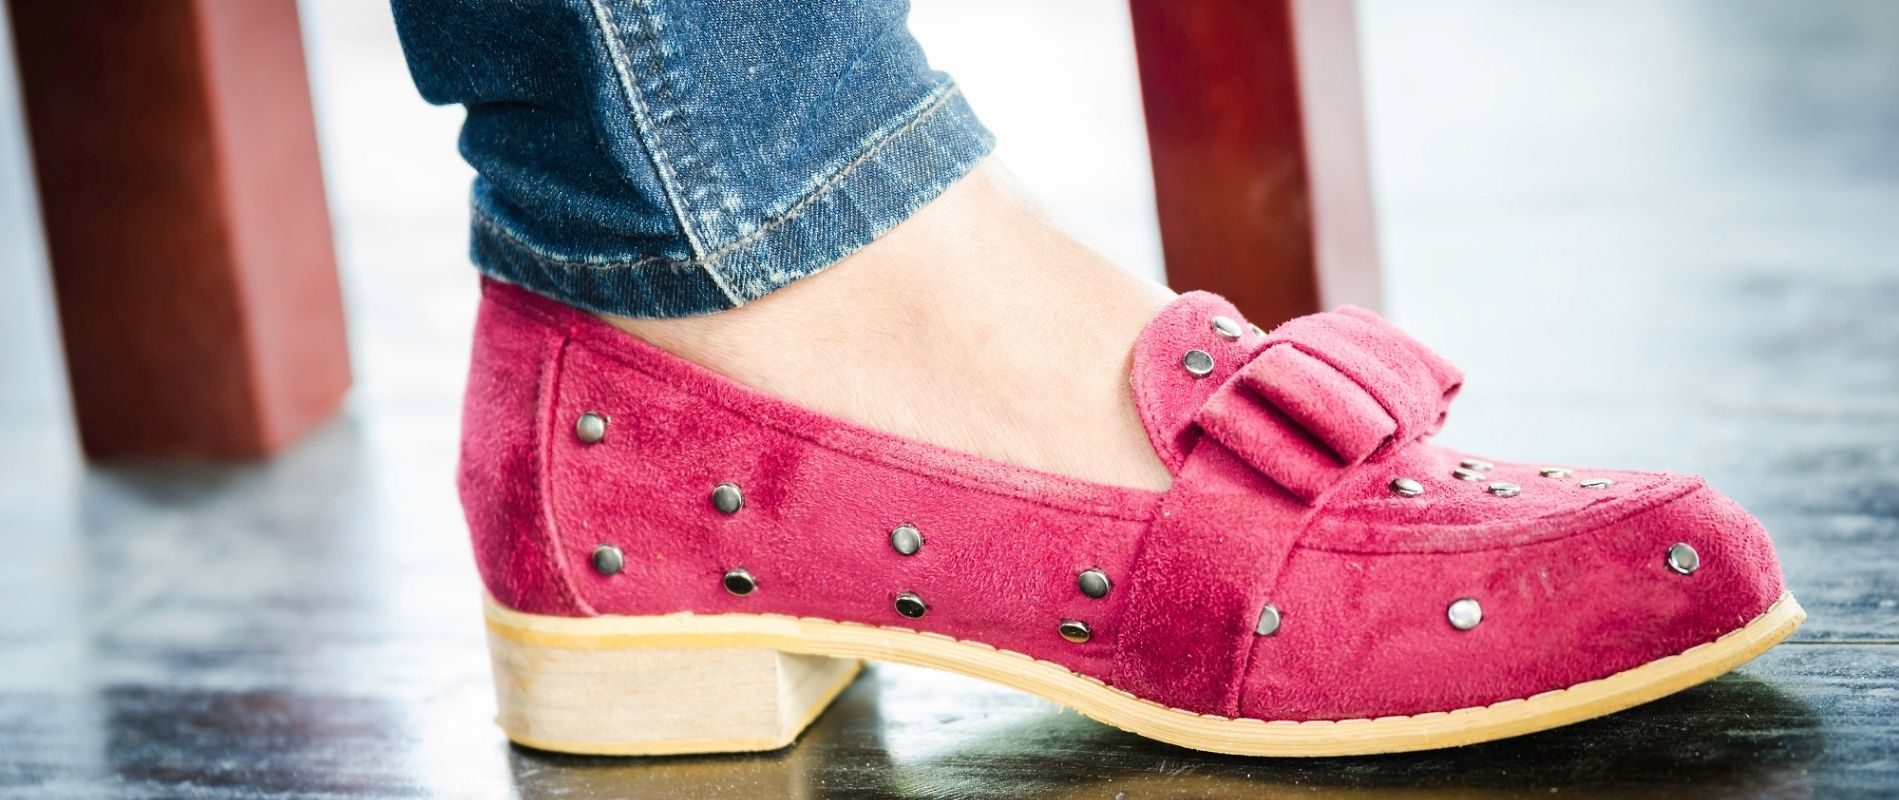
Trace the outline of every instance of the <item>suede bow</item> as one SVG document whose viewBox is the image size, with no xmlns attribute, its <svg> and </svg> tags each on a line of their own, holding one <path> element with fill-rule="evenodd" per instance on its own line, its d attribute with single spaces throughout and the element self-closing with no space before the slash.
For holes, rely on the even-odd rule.
<svg viewBox="0 0 1899 800">
<path fill-rule="evenodd" d="M 1265 344 L 1194 415 L 1196 425 L 1253 468 L 1306 503 L 1313 504 L 1351 469 L 1434 433 L 1442 426 L 1449 402 L 1462 385 L 1461 371 L 1371 311 L 1347 305 L 1337 311 L 1306 316 L 1287 322 L 1269 334 Z"/>
</svg>

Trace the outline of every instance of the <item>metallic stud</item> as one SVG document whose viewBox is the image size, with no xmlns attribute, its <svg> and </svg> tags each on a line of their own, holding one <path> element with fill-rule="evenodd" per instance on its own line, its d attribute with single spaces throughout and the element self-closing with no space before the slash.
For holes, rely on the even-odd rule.
<svg viewBox="0 0 1899 800">
<path fill-rule="evenodd" d="M 909 618 L 921 618 L 929 608 L 919 596 L 911 592 L 903 592 L 896 596 L 894 604 L 898 613 Z"/>
<path fill-rule="evenodd" d="M 1255 629 L 1256 636 L 1271 636 L 1279 630 L 1282 620 L 1281 612 L 1273 605 L 1268 604 L 1263 607 Z"/>
<path fill-rule="evenodd" d="M 1082 593 L 1088 597 L 1098 599 L 1104 597 L 1110 592 L 1111 582 L 1104 572 L 1098 569 L 1090 569 L 1080 573 L 1078 577 L 1078 584 Z"/>
<path fill-rule="evenodd" d="M 602 440 L 605 434 L 608 420 L 605 416 L 595 412 L 586 412 L 579 416 L 575 425 L 575 431 L 577 439 L 584 444 L 593 444 Z"/>
<path fill-rule="evenodd" d="M 1700 561 L 1697 551 L 1690 545 L 1686 543 L 1676 543 L 1668 549 L 1665 560 L 1670 569 L 1682 575 L 1690 575 L 1696 571 L 1700 565 Z"/>
<path fill-rule="evenodd" d="M 1403 497 L 1415 497 L 1424 493 L 1424 486 L 1419 482 L 1411 478 L 1399 477 L 1394 479 L 1387 485 L 1391 491 Z"/>
<path fill-rule="evenodd" d="M 729 482 L 722 482 L 715 487 L 711 494 L 711 501 L 716 510 L 723 514 L 730 515 L 737 513 L 744 505 L 743 493 L 737 484 Z"/>
<path fill-rule="evenodd" d="M 1188 351 L 1183 358 L 1183 365 L 1187 372 L 1196 377 L 1203 377 L 1211 373 L 1214 368 L 1214 361 L 1212 356 L 1204 350 L 1194 349 Z"/>
<path fill-rule="evenodd" d="M 614 546 L 606 544 L 601 544 L 592 552 L 591 561 L 594 570 L 603 575 L 612 575 L 621 571 L 624 565 L 624 558 L 621 550 Z"/>
<path fill-rule="evenodd" d="M 1487 476 L 1483 473 L 1478 471 L 1463 467 L 1458 467 L 1452 471 L 1452 476 L 1460 480 L 1476 482 L 1485 480 Z"/>
<path fill-rule="evenodd" d="M 1562 479 L 1570 477 L 1572 473 L 1568 468 L 1549 466 L 1551 467 L 1544 467 L 1539 470 L 1540 475 L 1547 478 Z"/>
<path fill-rule="evenodd" d="M 1460 598 L 1448 606 L 1447 616 L 1451 625 L 1458 630 L 1467 631 L 1476 627 L 1483 620 L 1483 613 L 1480 605 L 1477 600 L 1470 598 Z"/>
<path fill-rule="evenodd" d="M 734 568 L 725 573 L 722 580 L 724 588 L 731 594 L 741 596 L 749 594 L 757 588 L 757 583 L 754 577 L 746 570 L 742 568 Z"/>
<path fill-rule="evenodd" d="M 1214 316 L 1210 322 L 1213 332 L 1226 339 L 1232 341 L 1238 340 L 1242 334 L 1242 329 L 1239 323 L 1232 319 L 1224 316 Z"/>
<path fill-rule="evenodd" d="M 1498 481 L 1488 485 L 1487 490 L 1490 493 L 1497 496 L 1507 498 L 1518 496 L 1521 492 L 1521 488 L 1518 484 Z"/>
<path fill-rule="evenodd" d="M 1462 468 L 1483 472 L 1492 471 L 1495 467 L 1494 463 L 1480 459 L 1472 458 L 1466 458 L 1459 463 Z"/>
<path fill-rule="evenodd" d="M 1249 324 L 1249 329 L 1255 334 L 1263 337 L 1266 335 L 1266 331 L 1256 324 Z"/>
<path fill-rule="evenodd" d="M 1058 627 L 1058 631 L 1063 638 L 1072 643 L 1086 643 L 1091 637 L 1091 630 L 1085 622 L 1077 620 L 1062 620 Z"/>
<path fill-rule="evenodd" d="M 1579 485 L 1583 488 L 1590 489 L 1607 489 L 1613 485 L 1613 480 L 1606 478 L 1594 478 L 1582 480 Z"/>
<path fill-rule="evenodd" d="M 909 556 L 916 554 L 923 547 L 924 540 L 919 530 L 913 525 L 907 523 L 897 526 L 891 533 L 891 545 L 900 555 Z"/>
</svg>

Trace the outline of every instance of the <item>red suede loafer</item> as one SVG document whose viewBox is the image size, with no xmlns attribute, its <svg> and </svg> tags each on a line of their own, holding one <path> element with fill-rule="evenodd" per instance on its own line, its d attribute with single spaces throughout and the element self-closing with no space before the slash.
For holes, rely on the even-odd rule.
<svg viewBox="0 0 1899 800">
<path fill-rule="evenodd" d="M 1490 462 L 1430 442 L 1462 377 L 1451 365 L 1371 313 L 1352 308 L 1300 318 L 1265 334 L 1212 294 L 1185 294 L 1161 312 L 1135 344 L 1132 393 L 1155 448 L 1175 479 L 1165 494 L 1091 484 L 1002 464 L 867 430 L 766 396 L 657 349 L 584 314 L 509 286 L 486 285 L 467 396 L 460 486 L 484 583 L 503 728 L 517 743 L 566 752 L 644 754 L 772 749 L 789 743 L 869 658 L 940 667 L 1020 688 L 1143 736 L 1204 750 L 1253 755 L 1339 755 L 1450 746 L 1526 733 L 1612 712 L 1718 676 L 1784 639 L 1801 621 L 1764 529 L 1744 511 L 1693 476 Z"/>
</svg>

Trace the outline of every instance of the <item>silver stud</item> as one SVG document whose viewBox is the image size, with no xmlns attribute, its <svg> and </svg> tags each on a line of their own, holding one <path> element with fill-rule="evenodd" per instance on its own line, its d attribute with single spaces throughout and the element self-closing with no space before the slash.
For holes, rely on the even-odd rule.
<svg viewBox="0 0 1899 800">
<path fill-rule="evenodd" d="M 731 594 L 741 596 L 749 594 L 756 589 L 757 583 L 754 577 L 746 570 L 742 568 L 734 568 L 725 573 L 722 580 L 724 588 Z"/>
<path fill-rule="evenodd" d="M 1507 498 L 1518 496 L 1521 492 L 1521 487 L 1513 482 L 1492 482 L 1487 488 L 1490 493 L 1497 496 Z"/>
<path fill-rule="evenodd" d="M 584 444 L 593 444 L 601 441 L 604 437 L 607 425 L 607 418 L 595 412 L 586 412 L 579 416 L 575 425 L 575 431 L 577 439 Z"/>
<path fill-rule="evenodd" d="M 1460 480 L 1476 482 L 1485 480 L 1486 476 L 1484 473 L 1464 467 L 1457 467 L 1452 472 L 1452 476 Z"/>
<path fill-rule="evenodd" d="M 743 493 L 737 484 L 729 482 L 722 482 L 715 487 L 711 494 L 711 501 L 716 510 L 723 514 L 730 515 L 737 513 L 744 505 Z"/>
<path fill-rule="evenodd" d="M 1458 630 L 1467 631 L 1476 627 L 1483 620 L 1483 613 L 1480 604 L 1474 598 L 1460 598 L 1448 606 L 1447 616 L 1451 625 Z"/>
<path fill-rule="evenodd" d="M 1697 551 L 1690 545 L 1686 543 L 1676 543 L 1669 548 L 1666 555 L 1666 563 L 1674 571 L 1683 575 L 1689 575 L 1695 572 L 1701 564 Z"/>
<path fill-rule="evenodd" d="M 1187 372 L 1196 377 L 1203 377 L 1211 373 L 1214 368 L 1214 361 L 1212 356 L 1204 350 L 1194 349 L 1188 351 L 1183 358 L 1183 365 Z"/>
<path fill-rule="evenodd" d="M 891 533 L 891 545 L 900 555 L 908 556 L 916 554 L 923 547 L 924 540 L 920 532 L 915 526 L 906 523 L 898 526 Z"/>
<path fill-rule="evenodd" d="M 1078 577 L 1078 584 L 1082 593 L 1088 597 L 1098 599 L 1106 596 L 1110 592 L 1111 582 L 1105 573 L 1098 569 L 1090 569 L 1080 573 Z"/>
<path fill-rule="evenodd" d="M 897 613 L 909 618 L 919 618 L 925 615 L 928 609 L 923 600 L 913 592 L 903 592 L 896 596 L 894 603 Z"/>
<path fill-rule="evenodd" d="M 1424 486 L 1419 482 L 1410 478 L 1401 477 L 1393 479 L 1387 487 L 1393 492 L 1404 497 L 1415 497 L 1424 493 Z"/>
<path fill-rule="evenodd" d="M 1544 467 L 1539 470 L 1540 475 L 1547 478 L 1560 479 L 1571 477 L 1572 472 L 1568 468 L 1551 466 L 1549 467 Z"/>
<path fill-rule="evenodd" d="M 1255 629 L 1256 636 L 1273 636 L 1281 626 L 1282 618 L 1281 612 L 1273 605 L 1268 604 L 1263 607 Z"/>
<path fill-rule="evenodd" d="M 596 571 L 603 575 L 612 575 L 621 571 L 624 565 L 623 553 L 617 547 L 607 544 L 600 544 L 593 552 L 591 558 L 592 565 Z"/>
<path fill-rule="evenodd" d="M 1263 337 L 1266 336 L 1266 331 L 1256 324 L 1249 324 L 1249 329 L 1255 334 Z"/>
<path fill-rule="evenodd" d="M 1486 472 L 1495 469 L 1495 464 L 1481 459 L 1471 458 L 1466 458 L 1459 463 L 1462 468 L 1478 471 Z"/>
<path fill-rule="evenodd" d="M 1238 322 L 1225 316 L 1216 316 L 1211 319 L 1211 327 L 1214 332 L 1225 339 L 1232 341 L 1238 340 L 1242 334 L 1242 329 Z"/>
<path fill-rule="evenodd" d="M 1077 620 L 1063 620 L 1058 627 L 1058 631 L 1063 638 L 1072 643 L 1086 643 L 1091 637 L 1091 630 L 1085 622 Z"/>
<path fill-rule="evenodd" d="M 1594 478 L 1582 480 L 1579 485 L 1583 488 L 1590 489 L 1607 489 L 1613 485 L 1613 480 L 1606 478 Z"/>
</svg>

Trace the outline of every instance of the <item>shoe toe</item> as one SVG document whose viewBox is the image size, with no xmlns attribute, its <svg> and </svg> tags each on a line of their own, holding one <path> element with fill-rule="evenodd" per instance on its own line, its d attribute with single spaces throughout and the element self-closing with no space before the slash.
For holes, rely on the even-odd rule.
<svg viewBox="0 0 1899 800">
<path fill-rule="evenodd" d="M 1469 525 L 1410 525 L 1388 517 L 1375 538 L 1348 524 L 1309 532 L 1290 558 L 1271 600 L 1284 619 L 1277 633 L 1255 638 L 1241 701 L 1242 715 L 1268 719 L 1347 719 L 1443 712 L 1525 698 L 1611 675 L 1712 641 L 1765 613 L 1783 594 L 1782 577 L 1767 532 L 1748 512 L 1695 477 L 1660 473 L 1614 473 L 1621 489 L 1523 518 L 1489 515 L 1475 533 L 1457 534 Z"/>
</svg>

